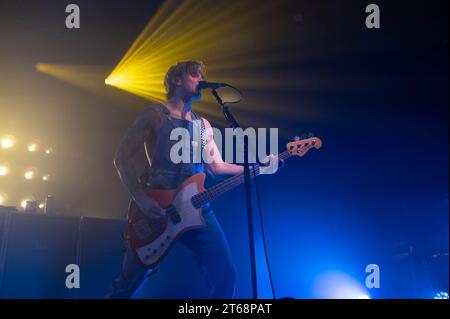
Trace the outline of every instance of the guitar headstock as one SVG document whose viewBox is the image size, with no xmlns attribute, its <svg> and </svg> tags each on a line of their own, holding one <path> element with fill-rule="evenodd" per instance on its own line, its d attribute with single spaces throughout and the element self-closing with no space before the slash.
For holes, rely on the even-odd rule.
<svg viewBox="0 0 450 319">
<path fill-rule="evenodd" d="M 311 148 L 315 148 L 318 149 L 322 147 L 322 143 L 321 139 L 317 137 L 314 137 L 311 135 L 306 136 L 302 138 L 298 136 L 296 136 L 292 142 L 287 143 L 286 147 L 288 151 L 291 156 L 297 156 L 301 157 L 305 155 Z"/>
</svg>

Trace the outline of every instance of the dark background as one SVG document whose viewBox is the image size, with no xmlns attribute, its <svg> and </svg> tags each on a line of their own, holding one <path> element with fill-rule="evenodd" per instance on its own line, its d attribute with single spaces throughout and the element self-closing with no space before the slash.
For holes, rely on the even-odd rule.
<svg viewBox="0 0 450 319">
<path fill-rule="evenodd" d="M 260 127 L 279 127 L 281 145 L 294 133 L 313 132 L 325 142 L 323 148 L 300 159 L 292 159 L 276 176 L 264 176 L 259 180 L 269 256 L 276 285 L 282 295 L 310 297 L 311 278 L 319 271 L 331 268 L 350 269 L 352 259 L 383 247 L 413 247 L 416 253 L 425 258 L 448 249 L 448 1 L 376 1 L 381 9 L 381 30 L 369 30 L 364 26 L 366 1 L 331 1 L 293 2 L 291 14 L 285 17 L 292 23 L 290 50 L 297 50 L 298 62 L 278 67 L 279 72 L 289 74 L 301 72 L 345 80 L 346 85 L 337 82 L 332 85 L 263 93 L 312 111 L 309 117 L 264 118 Z M 113 154 L 122 136 L 137 114 L 148 102 L 123 92 L 121 100 L 107 99 L 35 71 L 38 62 L 106 66 L 112 70 L 157 9 L 161 1 L 76 1 L 81 9 L 82 28 L 68 31 L 64 26 L 66 2 L 62 1 L 0 1 L 0 134 L 15 134 L 19 144 L 35 137 L 54 147 L 55 153 L 47 160 L 32 158 L 26 153 L 0 151 L 0 160 L 19 165 L 32 165 L 37 161 L 56 178 L 49 184 L 22 182 L 12 174 L 0 180 L 0 192 L 8 193 L 14 207 L 24 192 L 44 195 L 51 192 L 55 197 L 59 214 L 123 219 L 129 199 L 112 165 Z M 242 297 L 249 293 L 249 274 L 244 193 L 241 187 L 217 201 L 215 209 L 229 240 L 238 265 Z M 244 108 L 235 113 L 236 117 L 253 111 Z M 265 271 L 261 271 L 261 280 L 266 283 Z M 258 248 L 261 239 L 258 231 Z"/>
</svg>

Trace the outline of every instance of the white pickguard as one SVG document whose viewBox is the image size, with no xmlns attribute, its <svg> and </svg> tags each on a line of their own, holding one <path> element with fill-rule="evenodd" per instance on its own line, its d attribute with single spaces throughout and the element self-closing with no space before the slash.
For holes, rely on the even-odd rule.
<svg viewBox="0 0 450 319">
<path fill-rule="evenodd" d="M 181 222 L 174 224 L 169 217 L 167 227 L 163 233 L 155 240 L 149 244 L 136 249 L 137 254 L 142 263 L 149 265 L 154 264 L 169 248 L 174 239 L 184 230 L 191 227 L 196 227 L 204 225 L 204 224 L 201 214 L 201 209 L 197 209 L 192 205 L 191 198 L 198 193 L 197 189 L 198 185 L 196 183 L 192 183 L 185 186 L 176 196 L 172 204 L 176 209 L 181 218 Z"/>
</svg>

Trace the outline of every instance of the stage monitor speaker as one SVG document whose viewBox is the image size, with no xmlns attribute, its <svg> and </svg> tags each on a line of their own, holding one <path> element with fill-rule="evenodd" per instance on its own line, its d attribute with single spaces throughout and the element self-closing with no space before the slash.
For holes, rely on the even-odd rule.
<svg viewBox="0 0 450 319">
<path fill-rule="evenodd" d="M 77 235 L 80 217 L 51 217 L 37 214 L 11 213 L 7 235 L 4 239 L 4 261 L 0 294 L 1 298 L 73 298 L 75 289 L 68 289 L 65 283 L 67 275 L 65 271 L 67 265 L 76 263 Z"/>
<path fill-rule="evenodd" d="M 112 284 L 113 279 L 119 275 L 122 263 L 123 255 L 123 250 L 126 246 L 121 236 L 125 233 L 127 224 L 126 220 L 117 220 L 88 218 L 82 217 L 79 236 L 79 254 L 78 258 L 80 269 L 80 288 L 75 290 L 75 297 L 81 299 L 104 298 Z"/>
</svg>

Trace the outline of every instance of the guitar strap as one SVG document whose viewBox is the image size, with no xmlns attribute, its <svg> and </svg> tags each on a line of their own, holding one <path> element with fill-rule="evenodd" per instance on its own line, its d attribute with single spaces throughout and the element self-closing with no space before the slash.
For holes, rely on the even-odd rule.
<svg viewBox="0 0 450 319">
<path fill-rule="evenodd" d="M 200 134 L 201 140 L 201 154 L 203 154 L 203 151 L 206 145 L 206 130 L 203 118 L 197 114 L 198 113 L 192 111 L 196 120 L 200 120 L 201 128 Z"/>
<path fill-rule="evenodd" d="M 201 155 L 203 154 L 203 150 L 206 144 L 206 135 L 204 122 L 202 118 L 195 112 L 191 111 L 193 118 L 192 120 L 200 120 L 201 124 L 200 125 L 200 129 L 201 149 Z M 182 169 L 182 165 L 178 165 L 177 173 L 173 176 L 175 180 L 180 176 Z M 197 129 L 193 121 L 192 125 L 193 129 L 192 130 L 192 134 Z M 183 126 L 186 130 L 187 128 L 187 121 L 183 121 Z M 192 143 L 191 142 L 191 147 L 193 147 Z"/>
</svg>

